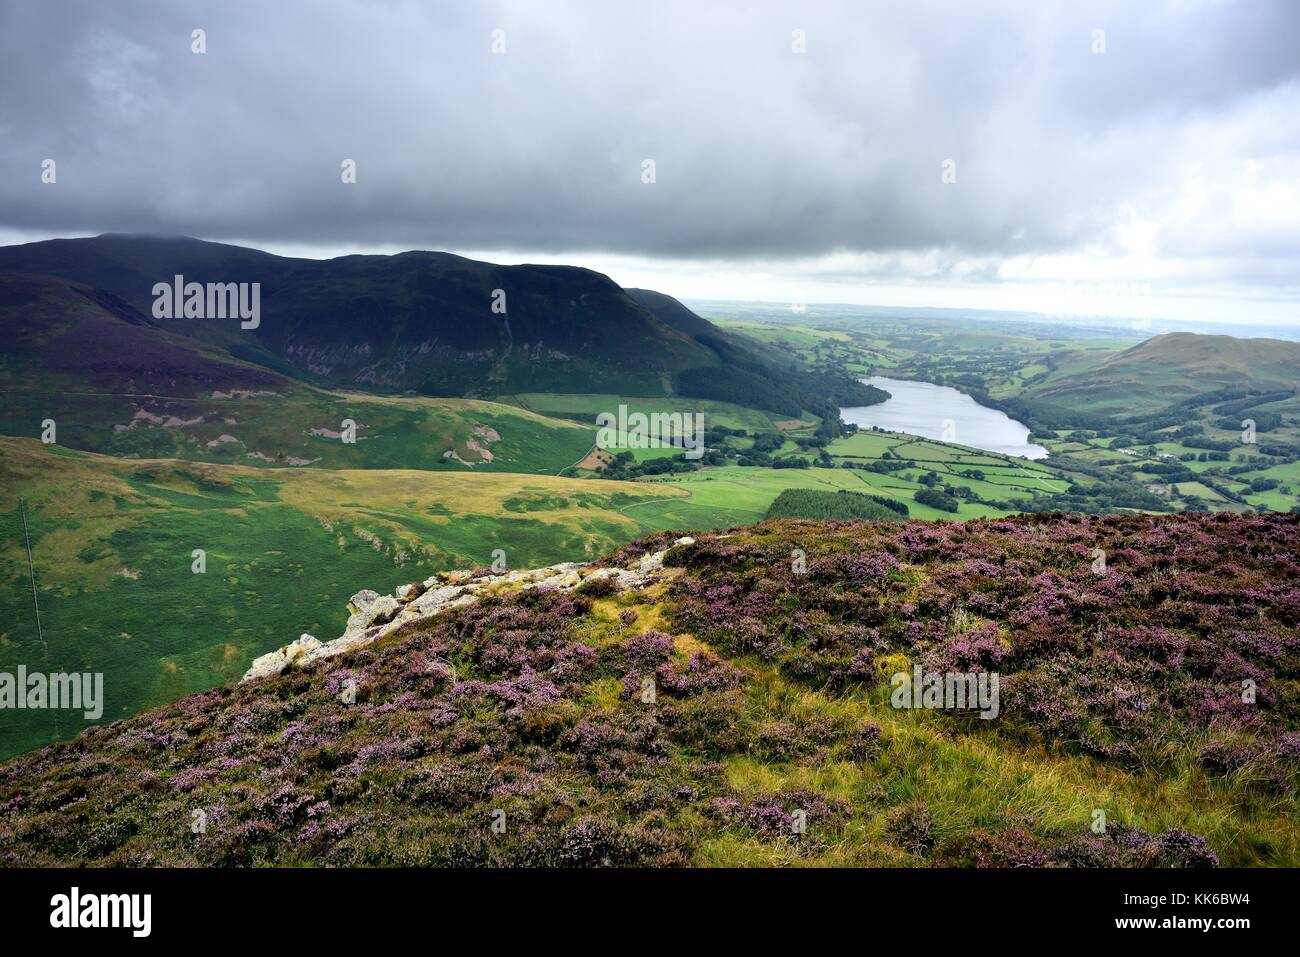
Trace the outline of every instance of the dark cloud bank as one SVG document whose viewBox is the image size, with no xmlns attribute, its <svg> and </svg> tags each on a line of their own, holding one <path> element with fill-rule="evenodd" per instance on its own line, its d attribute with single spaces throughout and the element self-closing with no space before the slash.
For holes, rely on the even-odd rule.
<svg viewBox="0 0 1300 957">
<path fill-rule="evenodd" d="M 146 231 L 266 242 L 474 249 L 588 250 L 633 255 L 740 259 L 819 256 L 834 251 L 939 255 L 976 275 L 996 273 L 1007 256 L 1143 255 L 1228 282 L 1291 284 L 1300 248 L 1296 162 L 1300 155 L 1300 5 L 1291 2 L 1091 4 L 1039 3 L 338 3 L 12 2 L 0 6 L 0 228 L 37 233 Z M 41 184 L 40 163 L 57 160 L 57 185 Z M 191 53 L 191 30 L 206 30 L 207 53 Z M 343 159 L 357 162 L 357 184 L 339 180 Z M 657 183 L 642 183 L 642 160 L 655 160 Z M 942 163 L 955 160 L 957 183 L 941 182 Z M 504 30 L 505 53 L 493 53 L 493 30 Z M 791 49 L 795 30 L 804 31 L 806 54 Z"/>
</svg>

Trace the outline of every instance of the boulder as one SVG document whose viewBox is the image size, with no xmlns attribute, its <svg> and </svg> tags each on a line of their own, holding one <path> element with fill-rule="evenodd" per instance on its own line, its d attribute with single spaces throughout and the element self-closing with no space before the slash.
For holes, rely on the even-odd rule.
<svg viewBox="0 0 1300 957">
<path fill-rule="evenodd" d="M 432 614 L 454 598 L 466 592 L 465 586 L 451 585 L 443 585 L 424 592 L 407 607 L 422 615 Z"/>
<path fill-rule="evenodd" d="M 394 596 L 379 596 L 373 592 L 368 593 L 377 597 L 361 606 L 349 617 L 344 635 L 353 635 L 358 634 L 377 624 L 384 624 L 391 620 L 403 606 Z M 349 604 L 350 608 L 357 607 L 356 599 L 367 592 L 361 592 Z"/>
<path fill-rule="evenodd" d="M 348 607 L 350 614 L 357 614 L 362 612 L 380 597 L 378 593 L 369 589 L 363 589 L 352 596 L 348 602 Z"/>
<path fill-rule="evenodd" d="M 280 674 L 292 664 L 306 659 L 314 651 L 322 646 L 321 642 L 310 634 L 303 633 L 299 639 L 281 648 L 259 657 L 254 661 L 241 680 L 246 681 Z"/>
<path fill-rule="evenodd" d="M 666 552 L 661 551 L 647 554 L 641 557 L 633 566 L 634 571 L 644 574 L 651 574 L 657 572 L 663 568 L 663 559 Z"/>
<path fill-rule="evenodd" d="M 287 661 L 291 665 L 322 644 L 318 639 L 307 633 L 303 633 L 299 638 L 283 649 Z"/>
<path fill-rule="evenodd" d="M 395 596 L 401 601 L 408 602 L 416 598 L 425 591 L 425 584 L 418 582 L 399 586 L 395 592 Z"/>
</svg>

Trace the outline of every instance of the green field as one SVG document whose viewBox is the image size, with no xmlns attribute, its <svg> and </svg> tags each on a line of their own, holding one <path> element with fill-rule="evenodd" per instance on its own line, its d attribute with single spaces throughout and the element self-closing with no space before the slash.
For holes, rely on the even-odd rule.
<svg viewBox="0 0 1300 957">
<path fill-rule="evenodd" d="M 886 476 L 857 470 L 820 468 L 775 470 L 728 466 L 703 470 L 637 483 L 681 489 L 689 493 L 689 498 L 639 503 L 628 507 L 624 512 L 665 527 L 702 530 L 733 527 L 761 521 L 781 491 L 788 488 L 807 488 L 834 491 L 842 489 L 884 496 L 907 504 L 912 518 L 953 520 L 1009 514 L 1005 511 L 979 504 L 963 503 L 957 513 L 949 513 L 915 502 L 911 496 L 921 485 L 892 475 Z"/>
<path fill-rule="evenodd" d="M 381 592 L 445 569 L 490 564 L 496 548 L 504 550 L 508 567 L 530 567 L 568 560 L 588 560 L 641 535 L 666 527 L 664 514 L 635 505 L 685 495 L 659 486 L 522 475 L 373 470 L 263 469 L 165 461 L 126 462 L 43 446 L 32 440 L 0 439 L 0 672 L 25 664 L 31 670 L 104 672 L 107 721 L 240 677 L 253 658 L 293 640 L 304 630 L 326 641 L 343 631 L 348 595 L 367 587 Z M 0 758 L 76 733 L 84 723 L 77 712 L 6 711 L 0 729 Z M 18 506 L 19 496 L 26 499 L 46 644 L 38 642 Z M 192 572 L 193 549 L 206 551 L 206 572 Z"/>
</svg>

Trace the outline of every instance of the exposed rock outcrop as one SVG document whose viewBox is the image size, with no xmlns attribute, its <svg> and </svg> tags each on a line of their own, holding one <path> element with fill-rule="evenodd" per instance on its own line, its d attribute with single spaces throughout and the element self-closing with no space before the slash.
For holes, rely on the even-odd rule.
<svg viewBox="0 0 1300 957">
<path fill-rule="evenodd" d="M 245 674 L 242 680 L 248 680 L 278 674 L 311 652 L 322 647 L 322 642 L 309 634 L 304 633 L 297 640 L 275 651 L 262 656 L 255 660 L 250 668 Z"/>
<path fill-rule="evenodd" d="M 441 572 L 428 579 L 398 587 L 393 595 L 382 595 L 370 589 L 359 591 L 348 600 L 349 617 L 343 636 L 324 643 L 307 634 L 285 646 L 256 659 L 242 678 L 242 682 L 279 674 L 290 667 L 306 668 L 318 661 L 373 643 L 405 626 L 434 616 L 448 609 L 473 604 L 488 594 L 535 589 L 573 590 L 588 582 L 607 580 L 620 589 L 641 588 L 663 577 L 665 550 L 647 554 L 625 567 L 612 567 L 568 562 L 535 569 L 521 569 L 498 573 L 485 569 Z M 694 544 L 692 537 L 677 538 L 673 546 Z"/>
</svg>

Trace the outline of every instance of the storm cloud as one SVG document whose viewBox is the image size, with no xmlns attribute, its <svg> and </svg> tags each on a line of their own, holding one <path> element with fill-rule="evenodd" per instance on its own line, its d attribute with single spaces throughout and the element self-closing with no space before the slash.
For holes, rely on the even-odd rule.
<svg viewBox="0 0 1300 957">
<path fill-rule="evenodd" d="M 1013 3 L 392 2 L 270 3 L 10 2 L 0 7 L 0 228 L 43 235 L 120 231 L 175 233 L 276 244 L 525 250 L 736 262 L 830 257 L 850 273 L 987 280 L 1090 275 L 1090 263 L 1130 280 L 1211 282 L 1240 289 L 1294 290 L 1300 241 L 1300 6 L 1293 2 Z M 356 161 L 356 184 L 342 183 L 341 163 Z M 57 163 L 57 183 L 41 182 L 46 158 Z M 206 53 L 191 52 L 195 29 L 206 32 Z M 644 160 L 654 160 L 655 183 L 643 182 Z"/>
</svg>

